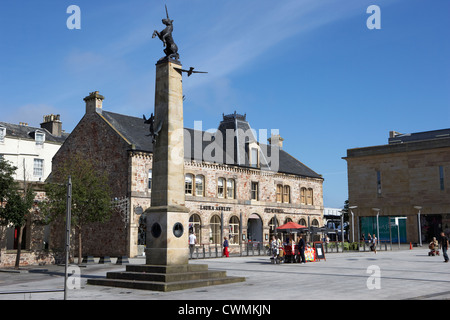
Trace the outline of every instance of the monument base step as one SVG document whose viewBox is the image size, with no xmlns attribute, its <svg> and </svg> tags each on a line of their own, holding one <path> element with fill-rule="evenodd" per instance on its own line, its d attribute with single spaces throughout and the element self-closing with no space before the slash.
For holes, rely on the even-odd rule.
<svg viewBox="0 0 450 320">
<path fill-rule="evenodd" d="M 87 283 L 91 285 L 96 285 L 135 289 L 158 291 L 168 292 L 169 291 L 182 290 L 201 287 L 241 282 L 245 281 L 245 277 L 234 277 L 226 276 L 226 271 L 209 271 L 206 265 L 188 265 L 167 266 L 147 265 L 127 265 L 125 272 L 108 272 L 106 278 L 102 279 L 88 279 Z"/>
</svg>

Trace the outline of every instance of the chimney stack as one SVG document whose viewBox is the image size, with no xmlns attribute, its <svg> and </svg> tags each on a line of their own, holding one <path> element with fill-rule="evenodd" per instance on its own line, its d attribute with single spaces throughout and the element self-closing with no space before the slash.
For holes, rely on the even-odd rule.
<svg viewBox="0 0 450 320">
<path fill-rule="evenodd" d="M 55 115 L 51 114 L 50 115 L 46 115 L 43 117 L 43 121 L 40 125 L 42 129 L 46 129 L 48 131 L 53 135 L 59 138 L 62 134 L 62 123 L 60 120 L 60 116 L 59 114 Z"/>
<path fill-rule="evenodd" d="M 91 92 L 89 96 L 88 96 L 83 99 L 86 103 L 86 114 L 89 113 L 93 113 L 97 112 L 98 113 L 102 113 L 102 101 L 104 100 L 104 96 L 100 95 L 98 90 L 97 91 Z"/>
<path fill-rule="evenodd" d="M 389 138 L 394 138 L 399 135 L 401 135 L 401 133 L 394 131 L 390 131 L 389 134 Z"/>
<path fill-rule="evenodd" d="M 272 134 L 270 138 L 268 139 L 269 143 L 277 146 L 282 150 L 283 144 L 284 139 L 278 134 Z"/>
</svg>

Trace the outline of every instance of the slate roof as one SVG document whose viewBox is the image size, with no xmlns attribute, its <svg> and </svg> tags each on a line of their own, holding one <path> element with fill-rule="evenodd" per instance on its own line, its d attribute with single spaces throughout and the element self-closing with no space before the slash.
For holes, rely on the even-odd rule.
<svg viewBox="0 0 450 320">
<path fill-rule="evenodd" d="M 450 128 L 448 129 L 444 129 L 429 131 L 413 133 L 403 134 L 398 134 L 394 136 L 396 137 L 389 138 L 388 143 L 390 144 L 399 143 L 403 143 L 417 141 L 429 140 L 442 138 L 446 138 L 450 137 Z"/>
<path fill-rule="evenodd" d="M 25 125 L 18 125 L 4 122 L 0 122 L 0 127 L 4 127 L 6 130 L 6 137 L 25 139 L 34 140 L 35 138 L 35 132 L 38 131 L 45 133 L 45 142 L 53 142 L 61 144 L 64 142 L 69 135 L 69 133 L 63 133 L 60 137 L 52 135 L 49 131 L 43 128 L 32 127 Z"/>
<path fill-rule="evenodd" d="M 200 161 L 224 163 L 230 165 L 242 167 L 250 167 L 248 153 L 248 143 L 254 142 L 259 144 L 261 150 L 267 150 L 260 159 L 260 166 L 265 169 L 271 166 L 266 160 L 270 160 L 272 151 L 278 152 L 279 161 L 278 166 L 275 171 L 290 174 L 315 178 L 322 179 L 324 178 L 285 151 L 277 147 L 258 143 L 254 135 L 248 130 L 251 129 L 249 124 L 246 120 L 246 116 L 236 114 L 223 116 L 223 120 L 219 125 L 217 133 L 213 133 L 185 128 L 185 159 Z M 103 118 L 109 122 L 129 143 L 134 145 L 135 150 L 153 153 L 152 139 L 148 136 L 149 132 L 149 125 L 144 123 L 143 118 L 134 117 L 111 112 L 103 110 L 101 114 Z M 245 137 L 237 135 L 233 140 L 234 142 L 232 146 L 227 146 L 225 133 L 227 129 L 235 130 L 238 129 L 240 133 L 245 132 L 249 133 Z M 223 158 L 219 157 L 214 151 L 223 150 Z M 242 150 L 246 151 L 242 155 Z"/>
</svg>

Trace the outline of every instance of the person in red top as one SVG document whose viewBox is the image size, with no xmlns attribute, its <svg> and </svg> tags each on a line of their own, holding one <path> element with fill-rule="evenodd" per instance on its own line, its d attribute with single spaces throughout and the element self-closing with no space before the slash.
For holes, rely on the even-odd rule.
<svg viewBox="0 0 450 320">
<path fill-rule="evenodd" d="M 228 249 L 229 245 L 227 238 L 228 237 L 224 237 L 223 250 L 223 255 L 227 257 L 229 257 L 229 253 Z"/>
</svg>

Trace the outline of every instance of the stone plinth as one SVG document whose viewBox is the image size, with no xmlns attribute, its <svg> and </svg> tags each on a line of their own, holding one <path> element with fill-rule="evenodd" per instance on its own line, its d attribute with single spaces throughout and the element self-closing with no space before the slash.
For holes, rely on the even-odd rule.
<svg viewBox="0 0 450 320">
<path fill-rule="evenodd" d="M 245 277 L 232 277 L 226 276 L 226 271 L 209 271 L 207 265 L 200 265 L 196 264 L 192 265 L 185 264 L 185 265 L 162 266 L 156 265 L 126 265 L 126 272 L 108 272 L 106 279 L 88 279 L 88 284 L 135 289 L 158 291 L 173 291 L 215 285 L 235 283 L 245 281 Z"/>
</svg>

